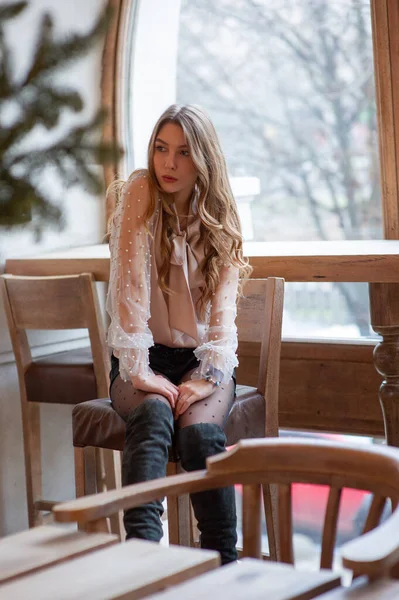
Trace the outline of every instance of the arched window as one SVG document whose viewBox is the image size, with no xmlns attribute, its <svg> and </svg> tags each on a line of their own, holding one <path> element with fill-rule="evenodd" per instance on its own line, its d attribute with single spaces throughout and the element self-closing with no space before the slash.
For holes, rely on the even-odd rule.
<svg viewBox="0 0 399 600">
<path fill-rule="evenodd" d="M 146 145 L 154 123 L 163 110 L 172 102 L 200 104 L 207 110 L 215 124 L 226 155 L 231 183 L 238 205 L 245 239 L 249 244 L 270 241 L 377 239 L 383 237 L 383 214 L 381 202 L 370 1 L 366 0 L 208 0 L 122 0 L 130 16 L 126 18 L 119 101 L 122 118 L 120 129 L 126 150 L 125 172 L 146 165 Z M 288 336 L 356 337 L 370 334 L 366 284 L 326 284 L 291 284 L 287 285 L 285 331 Z"/>
</svg>

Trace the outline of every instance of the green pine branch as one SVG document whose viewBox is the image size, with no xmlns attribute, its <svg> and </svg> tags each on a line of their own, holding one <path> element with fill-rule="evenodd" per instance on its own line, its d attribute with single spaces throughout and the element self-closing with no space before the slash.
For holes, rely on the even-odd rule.
<svg viewBox="0 0 399 600">
<path fill-rule="evenodd" d="M 6 21 L 14 18 L 20 14 L 27 6 L 29 2 L 23 1 L 14 3 L 0 6 L 0 23 L 4 23 Z"/>
<path fill-rule="evenodd" d="M 94 166 L 118 159 L 122 152 L 112 144 L 107 144 L 98 141 L 105 115 L 101 109 L 88 123 L 72 126 L 60 139 L 34 151 L 24 149 L 24 140 L 39 125 L 50 131 L 57 126 L 65 110 L 78 113 L 84 108 L 83 98 L 75 89 L 63 87 L 54 76 L 73 61 L 81 57 L 102 38 L 110 19 L 110 12 L 106 9 L 88 33 L 81 35 L 71 35 L 55 41 L 53 22 L 49 14 L 43 17 L 39 30 L 38 40 L 31 63 L 25 76 L 18 82 L 12 77 L 12 54 L 5 41 L 4 31 L 8 21 L 17 17 L 27 6 L 28 2 L 18 2 L 0 7 L 0 227 L 8 228 L 32 223 L 38 236 L 47 224 L 62 226 L 63 222 L 62 213 L 54 198 L 45 194 L 39 186 L 40 176 L 48 166 L 55 170 L 66 186 L 82 186 L 93 194 L 99 194 L 103 188 L 103 182 Z M 16 109 L 16 117 L 8 124 L 1 112 L 11 105 Z"/>
<path fill-rule="evenodd" d="M 22 85 L 25 86 L 41 79 L 51 74 L 56 69 L 57 71 L 83 55 L 104 35 L 110 16 L 110 10 L 107 8 L 100 17 L 97 22 L 87 34 L 81 35 L 72 35 L 61 41 L 57 41 L 53 39 L 53 22 L 51 17 L 47 14 L 43 17 L 40 29 L 38 42 L 35 55 L 31 66 Z"/>
</svg>

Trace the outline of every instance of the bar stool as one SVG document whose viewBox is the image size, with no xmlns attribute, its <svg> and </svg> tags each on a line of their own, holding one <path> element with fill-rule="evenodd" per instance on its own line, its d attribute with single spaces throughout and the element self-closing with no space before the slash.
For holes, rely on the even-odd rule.
<svg viewBox="0 0 399 600">
<path fill-rule="evenodd" d="M 78 275 L 54 277 L 24 277 L 2 274 L 0 281 L 11 340 L 17 366 L 21 403 L 27 498 L 29 527 L 42 523 L 42 511 L 49 511 L 55 503 L 42 498 L 42 469 L 40 435 L 40 403 L 75 405 L 108 394 L 108 387 L 110 362 L 94 279 L 90 272 Z M 53 354 L 33 359 L 26 330 L 67 330 L 88 328 L 90 347 Z M 77 495 L 97 489 L 114 488 L 120 486 L 120 453 L 97 451 L 95 471 L 84 473 L 75 467 Z M 111 523 L 112 532 L 121 534 L 121 523 L 117 517 Z"/>
</svg>

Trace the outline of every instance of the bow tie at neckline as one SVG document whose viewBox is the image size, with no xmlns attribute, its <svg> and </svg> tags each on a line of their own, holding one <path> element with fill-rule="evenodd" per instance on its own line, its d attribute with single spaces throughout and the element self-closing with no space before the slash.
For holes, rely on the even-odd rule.
<svg viewBox="0 0 399 600">
<path fill-rule="evenodd" d="M 181 232 L 174 234 L 171 240 L 172 247 L 172 251 L 170 259 L 171 264 L 178 266 L 182 266 L 185 262 L 187 247 L 187 235 L 186 231 L 181 231 Z"/>
</svg>

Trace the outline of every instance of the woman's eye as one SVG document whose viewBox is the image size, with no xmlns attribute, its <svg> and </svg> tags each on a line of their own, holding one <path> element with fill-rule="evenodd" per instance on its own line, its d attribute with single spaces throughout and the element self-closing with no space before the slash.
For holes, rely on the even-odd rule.
<svg viewBox="0 0 399 600">
<path fill-rule="evenodd" d="M 154 148 L 158 151 L 162 152 L 166 149 L 162 146 L 157 146 Z"/>
<path fill-rule="evenodd" d="M 181 154 L 184 156 L 188 156 L 187 157 L 189 156 L 189 151 L 187 150 L 183 150 L 182 152 L 181 150 Z"/>
</svg>

